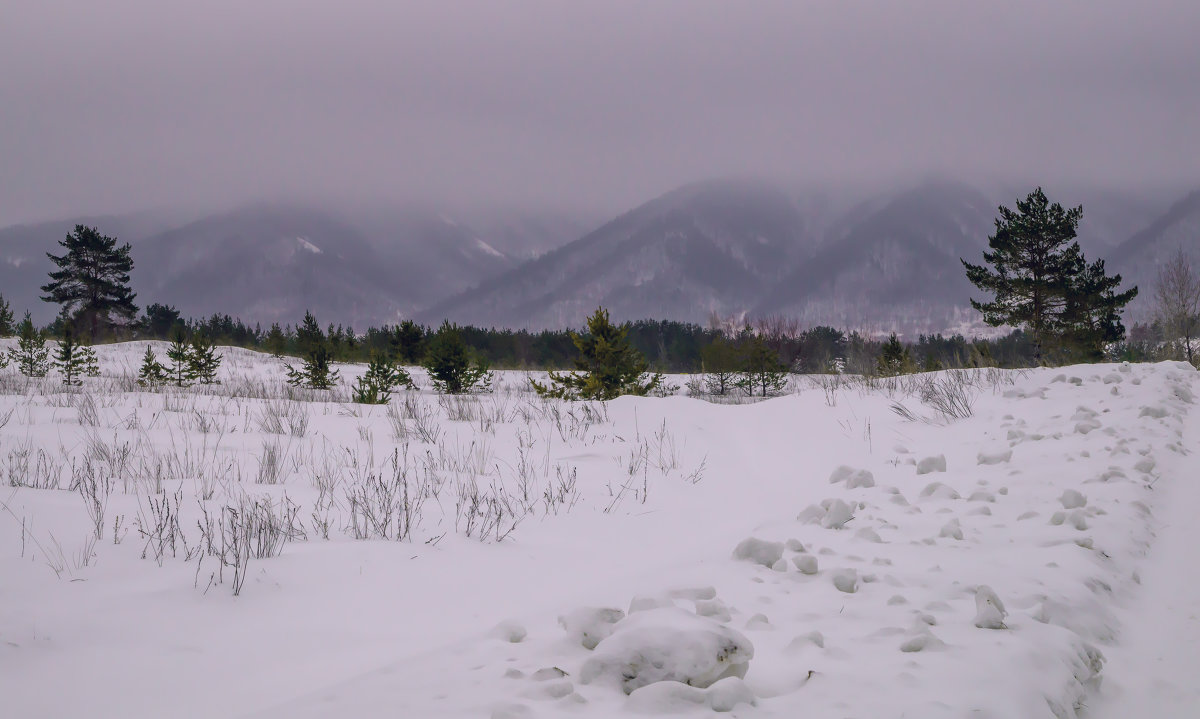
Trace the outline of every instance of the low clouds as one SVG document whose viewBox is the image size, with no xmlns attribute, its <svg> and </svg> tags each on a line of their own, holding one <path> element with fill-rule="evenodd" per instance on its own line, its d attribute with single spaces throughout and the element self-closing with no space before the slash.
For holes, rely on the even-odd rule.
<svg viewBox="0 0 1200 719">
<path fill-rule="evenodd" d="M 458 203 L 531 203 L 616 212 L 682 182 L 714 175 L 766 175 L 801 181 L 878 181 L 931 172 L 1032 181 L 1082 181 L 1126 187 L 1199 181 L 1195 119 L 1200 116 L 1200 49 L 1192 35 L 1200 23 L 1200 4 L 1187 1 L 852 2 L 577 0 L 571 2 L 227 0 L 200 2 L 50 0 L 7 4 L 0 20 L 0 222 L 158 206 L 220 205 L 283 196 L 344 200 L 423 199 Z"/>
</svg>

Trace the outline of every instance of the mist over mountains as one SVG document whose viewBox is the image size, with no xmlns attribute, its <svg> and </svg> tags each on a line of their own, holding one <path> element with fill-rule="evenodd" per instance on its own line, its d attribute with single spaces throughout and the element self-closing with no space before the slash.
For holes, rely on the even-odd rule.
<svg viewBox="0 0 1200 719">
<path fill-rule="evenodd" d="M 328 209 L 309 203 L 262 203 L 195 217 L 161 214 L 84 217 L 0 229 L 0 290 L 19 312 L 29 307 L 39 322 L 51 320 L 56 308 L 37 299 L 50 264 L 45 255 L 78 222 L 133 244 L 133 284 L 140 307 L 155 301 L 176 306 L 187 316 L 229 314 L 253 323 L 294 323 L 309 308 L 323 321 L 363 328 L 411 317 L 431 325 L 447 319 L 463 324 L 530 329 L 576 327 L 597 304 L 609 308 L 615 319 L 656 318 L 705 323 L 712 314 L 737 317 L 778 314 L 799 318 L 805 325 L 826 324 L 876 331 L 939 332 L 963 329 L 978 320 L 966 301 L 973 295 L 958 259 L 979 260 L 999 204 L 1009 205 L 1032 188 L 980 187 L 938 178 L 883 192 L 818 189 L 796 190 L 768 181 L 720 179 L 687 184 L 608 220 L 559 211 L 447 212 L 416 204 L 366 210 Z M 1142 317 L 1160 260 L 1180 246 L 1196 254 L 1200 229 L 1200 191 L 1164 197 L 1108 190 L 1074 193 L 1047 188 L 1052 201 L 1085 205 L 1079 240 L 1089 258 L 1101 257 L 1144 291 L 1130 316 Z"/>
</svg>

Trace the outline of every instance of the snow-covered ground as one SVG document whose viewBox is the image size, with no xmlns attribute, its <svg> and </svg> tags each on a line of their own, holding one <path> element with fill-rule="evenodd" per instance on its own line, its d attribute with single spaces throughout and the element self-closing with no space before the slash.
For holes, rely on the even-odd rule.
<svg viewBox="0 0 1200 719">
<path fill-rule="evenodd" d="M 76 391 L 0 373 L 0 715 L 7 717 L 613 717 L 639 713 L 701 716 L 724 710 L 740 717 L 1179 717 L 1200 715 L 1193 669 L 1200 660 L 1196 465 L 1195 372 L 1184 364 L 1083 366 L 1022 372 L 940 373 L 871 386 L 827 378 L 801 379 L 790 396 L 732 406 L 680 396 L 582 404 L 543 400 L 527 392 L 524 373 L 500 373 L 495 394 L 470 399 L 401 392 L 389 408 L 348 405 L 346 395 L 290 399 L 279 360 L 228 349 L 220 387 L 145 393 L 132 383 L 145 343 L 99 348 L 104 375 Z"/>
</svg>

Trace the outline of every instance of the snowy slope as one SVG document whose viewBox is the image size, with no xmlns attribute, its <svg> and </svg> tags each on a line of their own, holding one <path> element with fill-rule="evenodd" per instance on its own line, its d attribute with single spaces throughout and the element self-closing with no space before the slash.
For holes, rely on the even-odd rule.
<svg viewBox="0 0 1200 719">
<path fill-rule="evenodd" d="M 0 457 L 5 480 L 60 488 L 7 487 L 0 501 L 0 698 L 6 716 L 213 716 L 611 717 L 640 712 L 703 716 L 724 708 L 741 717 L 1072 717 L 1083 704 L 1139 700 L 1135 638 L 1159 642 L 1125 612 L 1163 591 L 1187 592 L 1155 569 L 1157 517 L 1187 497 L 1194 371 L 1182 365 L 1105 366 L 916 377 L 875 387 L 835 378 L 801 379 L 789 396 L 755 404 L 718 405 L 687 397 L 625 398 L 603 405 L 539 400 L 526 392 L 521 373 L 503 373 L 493 396 L 459 400 L 409 392 L 386 408 L 287 399 L 278 360 L 229 350 L 219 388 L 140 393 L 119 377 L 135 367 L 145 344 L 101 348 L 106 375 L 76 395 L 2 374 Z M 248 496 L 295 503 L 294 536 L 276 557 L 252 560 L 241 595 L 232 596 L 232 570 L 204 551 L 196 520 Z M 425 498 L 406 538 L 395 539 L 400 520 L 363 541 L 362 490 L 385 487 L 402 474 L 412 498 Z M 71 480 L 112 477 L 100 539 Z M 181 534 L 172 553 L 150 521 L 178 492 Z M 974 416 L 953 420 L 931 407 L 938 396 L 970 398 Z M 691 679 L 636 687 L 658 676 Z"/>
</svg>

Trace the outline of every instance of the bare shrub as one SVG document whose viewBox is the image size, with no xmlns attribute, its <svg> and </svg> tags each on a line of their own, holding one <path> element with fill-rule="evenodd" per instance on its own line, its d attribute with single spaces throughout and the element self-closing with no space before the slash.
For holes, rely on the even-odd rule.
<svg viewBox="0 0 1200 719">
<path fill-rule="evenodd" d="M 181 548 L 186 559 L 190 559 L 192 555 L 180 526 L 180 512 L 183 495 L 181 488 L 172 495 L 147 496 L 145 505 L 139 500 L 139 510 L 134 522 L 138 533 L 145 541 L 141 555 L 143 559 L 151 557 L 161 566 L 168 553 L 173 559 Z"/>
<path fill-rule="evenodd" d="M 73 395 L 74 399 L 73 404 L 76 408 L 78 413 L 78 420 L 80 425 L 85 426 L 98 427 L 100 424 L 99 412 L 93 395 L 85 393 L 83 394 Z"/>
<path fill-rule="evenodd" d="M 396 540 L 411 540 L 414 529 L 419 526 L 423 515 L 422 507 L 428 494 L 424 481 L 415 479 L 410 475 L 415 474 L 410 464 L 406 445 L 403 455 L 397 449 L 390 458 L 391 468 L 390 473 L 383 467 L 367 473 L 361 480 L 349 483 L 345 489 L 345 497 L 348 503 L 350 516 L 348 530 L 353 538 L 362 540 L 374 538 Z"/>
<path fill-rule="evenodd" d="M 197 523 L 201 536 L 200 549 L 204 555 L 218 559 L 218 582 L 224 582 L 224 571 L 230 569 L 233 596 L 239 596 L 244 586 L 251 559 L 264 559 L 279 556 L 287 541 L 300 541 L 307 539 L 302 526 L 295 521 L 300 508 L 285 496 L 276 503 L 268 496 L 254 497 L 242 495 L 235 504 L 226 504 L 214 513 L 205 507 L 201 507 L 201 516 Z"/>
<path fill-rule="evenodd" d="M 579 493 L 577 487 L 577 470 L 572 466 L 568 472 L 562 464 L 556 466 L 556 479 L 545 487 L 542 497 L 545 514 L 557 514 L 561 511 L 570 511 L 575 505 L 579 498 Z"/>
<path fill-rule="evenodd" d="M 513 532 L 524 516 L 503 488 L 493 483 L 485 490 L 480 490 L 478 483 L 472 478 L 456 482 L 455 515 L 455 529 L 468 537 L 474 537 L 482 541 L 493 540 L 499 543 Z"/>
<path fill-rule="evenodd" d="M 255 483 L 273 485 L 280 483 L 283 477 L 283 464 L 286 454 L 286 449 L 281 447 L 280 443 L 267 441 L 262 444 L 262 453 L 258 460 L 259 467 Z"/>
<path fill-rule="evenodd" d="M 973 407 L 978 391 L 968 372 L 964 370 L 952 370 L 934 375 L 920 393 L 920 400 L 947 420 L 969 418 L 973 413 Z"/>
<path fill-rule="evenodd" d="M 77 469 L 73 468 L 73 484 L 83 501 L 87 513 L 92 524 L 94 535 L 97 540 L 103 538 L 105 515 L 109 498 L 113 490 L 114 482 L 111 476 L 98 472 L 96 468 L 91 462 L 86 461 Z"/>
<path fill-rule="evenodd" d="M 307 432 L 310 416 L 303 404 L 294 401 L 277 400 L 264 402 L 258 417 L 258 425 L 261 431 L 269 434 L 286 435 L 297 437 L 303 437 Z"/>
</svg>

